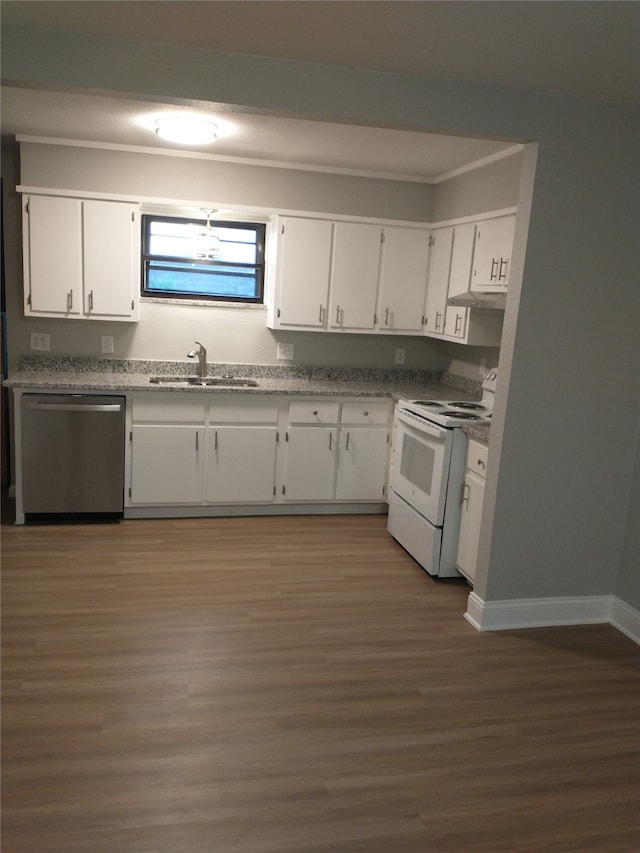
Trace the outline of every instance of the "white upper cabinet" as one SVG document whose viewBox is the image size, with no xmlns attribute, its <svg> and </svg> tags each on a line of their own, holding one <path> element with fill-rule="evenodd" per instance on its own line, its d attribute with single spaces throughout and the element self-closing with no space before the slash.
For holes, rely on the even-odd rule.
<svg viewBox="0 0 640 853">
<path fill-rule="evenodd" d="M 268 311 L 267 324 L 270 328 L 395 335 L 424 335 L 472 345 L 500 346 L 502 317 L 499 313 L 447 306 L 448 297 L 475 289 L 505 291 L 510 271 L 515 214 L 433 229 L 418 226 L 295 217 L 275 217 L 269 241 L 266 299 Z"/>
<path fill-rule="evenodd" d="M 476 230 L 476 224 L 467 224 L 455 227 L 450 269 L 448 292 L 448 298 L 468 291 L 470 286 Z M 458 340 L 465 340 L 469 316 L 469 309 L 462 307 L 447 306 L 445 313 L 444 335 Z"/>
<path fill-rule="evenodd" d="M 432 234 L 426 297 L 424 332 L 429 335 L 441 336 L 444 331 L 444 326 L 453 241 L 454 228 L 450 227 L 434 230 Z"/>
<path fill-rule="evenodd" d="M 492 219 L 488 219 L 477 224 L 471 290 L 494 291 L 506 290 L 508 286 L 511 266 L 511 259 L 516 219 L 515 215 L 511 215 Z"/>
<path fill-rule="evenodd" d="M 98 319 L 119 319 L 126 320 L 137 319 L 140 258 L 140 224 L 137 205 L 93 200 L 83 201 L 84 312 L 86 316 Z"/>
<path fill-rule="evenodd" d="M 420 333 L 422 329 L 422 319 L 424 310 L 430 247 L 430 231 L 426 229 L 417 229 L 402 227 L 384 227 L 380 274 L 379 298 L 377 315 L 379 331 L 393 333 Z"/>
<path fill-rule="evenodd" d="M 330 221 L 289 217 L 275 219 L 274 226 L 277 230 L 275 245 L 275 294 L 270 310 L 271 315 L 269 325 L 273 328 L 312 329 L 323 330 L 327 325 L 328 295 L 333 225 Z"/>
<path fill-rule="evenodd" d="M 32 195 L 23 201 L 24 315 L 73 318 L 129 321 L 138 319 L 140 250 L 138 205 L 130 203 L 39 195 Z"/>
<path fill-rule="evenodd" d="M 82 262 L 82 202 L 77 199 L 42 196 L 33 196 L 23 200 L 24 315 L 70 317 L 80 315 L 82 308 L 83 279 Z"/>
<path fill-rule="evenodd" d="M 371 330 L 375 327 L 378 279 L 382 238 L 382 227 L 375 225 L 345 222 L 335 222 L 330 283 L 329 328 L 334 331 Z"/>
</svg>

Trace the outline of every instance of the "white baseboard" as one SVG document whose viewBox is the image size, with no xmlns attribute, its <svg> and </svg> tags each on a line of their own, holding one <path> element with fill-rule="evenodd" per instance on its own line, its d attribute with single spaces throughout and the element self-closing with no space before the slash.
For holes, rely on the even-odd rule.
<svg viewBox="0 0 640 853">
<path fill-rule="evenodd" d="M 614 596 L 610 623 L 640 646 L 640 611 L 632 607 L 625 602 Z"/>
<path fill-rule="evenodd" d="M 536 627 L 585 624 L 610 623 L 640 645 L 640 612 L 614 596 L 595 596 L 525 599 L 485 602 L 476 593 L 470 592 L 465 618 L 479 631 L 492 631 Z"/>
</svg>

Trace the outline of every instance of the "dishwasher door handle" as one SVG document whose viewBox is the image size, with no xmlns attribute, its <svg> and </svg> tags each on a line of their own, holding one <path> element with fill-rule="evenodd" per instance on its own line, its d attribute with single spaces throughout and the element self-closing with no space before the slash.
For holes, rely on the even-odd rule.
<svg viewBox="0 0 640 853">
<path fill-rule="evenodd" d="M 72 412 L 117 412 L 121 411 L 121 404 L 117 403 L 111 404 L 75 404 L 53 403 L 33 401 L 25 403 L 25 408 L 30 410 L 45 411 Z"/>
</svg>

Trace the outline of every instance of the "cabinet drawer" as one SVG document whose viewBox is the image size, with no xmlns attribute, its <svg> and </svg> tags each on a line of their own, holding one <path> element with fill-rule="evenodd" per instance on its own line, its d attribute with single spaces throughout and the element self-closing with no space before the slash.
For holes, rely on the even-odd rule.
<svg viewBox="0 0 640 853">
<path fill-rule="evenodd" d="M 202 399 L 187 399 L 185 395 L 177 394 L 149 397 L 134 398 L 132 402 L 132 414 L 133 422 L 195 423 L 204 424 L 206 402 Z"/>
<path fill-rule="evenodd" d="M 342 409 L 342 423 L 363 425 L 367 424 L 380 425 L 385 425 L 388 423 L 390 411 L 390 404 L 385 401 L 362 401 L 358 402 L 344 402 Z"/>
<path fill-rule="evenodd" d="M 466 467 L 480 476 L 484 478 L 486 475 L 486 468 L 488 452 L 488 446 L 475 440 L 471 439 L 468 444 L 467 453 L 467 460 Z"/>
<path fill-rule="evenodd" d="M 328 424 L 334 424 L 338 423 L 339 417 L 339 403 L 326 401 L 298 401 L 290 403 L 289 411 L 289 423 Z"/>
<path fill-rule="evenodd" d="M 274 402 L 268 402 L 252 398 L 238 400 L 237 396 L 233 399 L 225 398 L 219 399 L 214 397 L 210 405 L 209 416 L 210 423 L 234 423 L 247 424 L 251 423 L 274 424 L 278 421 L 278 405 Z"/>
</svg>

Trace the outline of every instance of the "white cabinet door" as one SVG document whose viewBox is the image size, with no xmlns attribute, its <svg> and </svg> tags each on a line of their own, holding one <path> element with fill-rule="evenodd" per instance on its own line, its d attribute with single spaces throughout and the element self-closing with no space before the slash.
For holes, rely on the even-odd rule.
<svg viewBox="0 0 640 853">
<path fill-rule="evenodd" d="M 485 480 L 472 471 L 467 470 L 465 476 L 457 558 L 457 565 L 464 575 L 472 581 L 475 579 L 480 532 Z"/>
<path fill-rule="evenodd" d="M 138 315 L 139 251 L 139 228 L 137 205 L 99 200 L 86 200 L 42 195 L 29 197 L 26 201 L 23 218 L 25 302 L 25 315 L 110 320 L 136 320 Z"/>
<path fill-rule="evenodd" d="M 195 504 L 202 502 L 203 492 L 204 450 L 204 428 L 191 425 L 164 425 L 158 424 L 134 425 L 132 429 L 131 464 L 131 503 L 144 505 L 163 504 Z"/>
<path fill-rule="evenodd" d="M 512 215 L 483 221 L 477 226 L 471 289 L 488 291 L 495 290 L 504 290 L 508 287 L 516 217 Z"/>
<path fill-rule="evenodd" d="M 444 331 L 444 326 L 454 230 L 451 226 L 443 229 L 436 229 L 432 234 L 426 297 L 424 333 L 431 336 L 441 336 Z"/>
<path fill-rule="evenodd" d="M 276 295 L 275 328 L 306 328 L 321 329 L 326 327 L 333 224 L 327 221 L 308 219 L 286 218 L 278 222 L 276 285 Z"/>
<path fill-rule="evenodd" d="M 85 314 L 98 319 L 133 319 L 138 301 L 138 271 L 140 260 L 139 225 L 136 205 L 92 200 L 83 202 L 84 307 Z"/>
<path fill-rule="evenodd" d="M 275 426 L 240 426 L 212 425 L 207 431 L 206 498 L 208 503 L 271 503 L 274 497 L 277 440 L 277 430 Z"/>
<path fill-rule="evenodd" d="M 378 226 L 358 223 L 338 222 L 334 224 L 334 234 L 330 286 L 329 328 L 333 330 L 373 330 L 375 326 L 375 319 L 380 258 L 382 229 Z"/>
<path fill-rule="evenodd" d="M 429 255 L 429 242 L 430 232 L 425 229 L 416 229 L 397 227 L 385 227 L 380 273 L 380 293 L 378 307 L 378 326 L 381 331 L 396 332 L 420 332 L 422 328 L 422 318 L 424 311 Z"/>
<path fill-rule="evenodd" d="M 380 429 L 346 426 L 341 429 L 339 456 L 336 487 L 336 499 L 344 500 L 368 501 L 372 500 L 385 501 L 385 496 L 389 449 L 388 440 L 389 434 L 387 428 Z"/>
<path fill-rule="evenodd" d="M 450 268 L 448 292 L 448 298 L 466 292 L 470 289 L 476 228 L 474 223 L 455 227 Z M 460 340 L 464 340 L 466 336 L 469 310 L 465 308 L 454 306 L 446 306 L 444 335 Z"/>
<path fill-rule="evenodd" d="M 290 501 L 324 501 L 333 499 L 337 451 L 337 429 L 324 427 L 290 427 L 287 431 L 286 441 L 285 486 L 284 497 Z"/>
<path fill-rule="evenodd" d="M 23 200 L 23 239 L 25 315 L 73 317 L 81 314 L 83 308 L 82 267 L 82 209 L 80 200 L 48 196 L 32 196 Z"/>
</svg>

